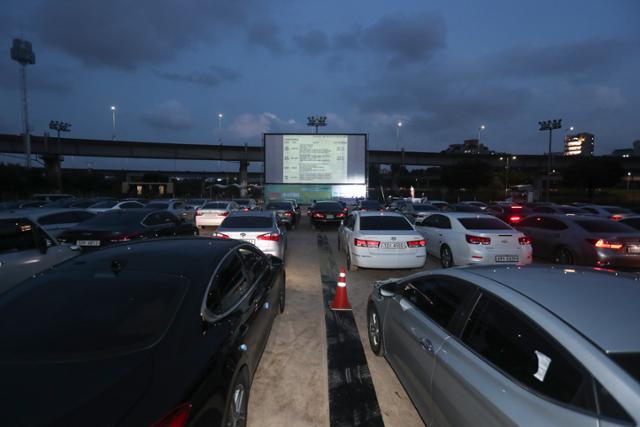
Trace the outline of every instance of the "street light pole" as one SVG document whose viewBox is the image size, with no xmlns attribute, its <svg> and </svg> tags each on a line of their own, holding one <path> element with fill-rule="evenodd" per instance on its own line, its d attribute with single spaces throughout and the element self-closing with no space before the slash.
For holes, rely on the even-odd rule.
<svg viewBox="0 0 640 427">
<path fill-rule="evenodd" d="M 307 117 L 307 125 L 311 127 L 315 127 L 315 133 L 317 134 L 319 133 L 318 129 L 319 127 L 323 127 L 327 125 L 326 120 L 327 122 L 327 117 L 325 116 L 311 116 Z"/>
<path fill-rule="evenodd" d="M 626 186 L 627 192 L 630 188 L 631 177 L 631 173 L 629 170 L 627 173 L 627 181 Z"/>
<path fill-rule="evenodd" d="M 510 160 L 516 160 L 517 156 L 513 155 L 515 156 L 512 156 L 500 157 L 501 162 L 504 158 L 505 162 L 505 200 L 508 194 L 509 180 Z"/>
<path fill-rule="evenodd" d="M 558 129 L 562 128 L 562 119 L 553 120 L 543 121 L 538 122 L 540 131 L 549 131 L 548 148 L 548 157 L 546 191 L 546 201 L 549 202 L 550 194 L 550 185 L 552 166 L 552 133 L 554 129 Z"/>
<path fill-rule="evenodd" d="M 396 130 L 396 149 L 398 150 L 400 147 L 400 143 L 401 129 L 403 125 L 403 123 L 402 121 L 398 121 L 397 123 Z"/>
<path fill-rule="evenodd" d="M 112 105 L 110 108 L 110 109 L 112 113 L 112 140 L 115 141 L 116 139 L 116 107 Z"/>
</svg>

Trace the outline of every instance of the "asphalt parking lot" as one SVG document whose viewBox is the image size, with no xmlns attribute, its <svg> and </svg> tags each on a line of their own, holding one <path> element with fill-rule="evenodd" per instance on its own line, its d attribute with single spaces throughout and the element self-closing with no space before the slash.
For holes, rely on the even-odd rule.
<svg viewBox="0 0 640 427">
<path fill-rule="evenodd" d="M 346 266 L 346 258 L 337 250 L 337 226 L 330 226 L 321 231 L 312 230 L 308 218 L 303 216 L 301 224 L 288 234 L 288 247 L 286 263 L 287 285 L 287 306 L 284 314 L 276 319 L 268 344 L 253 382 L 249 405 L 249 426 L 331 426 L 329 403 L 327 346 L 321 266 L 322 255 L 317 243 L 318 235 L 326 236 L 329 246 L 329 252 L 337 266 Z M 366 326 L 366 304 L 372 283 L 378 280 L 410 274 L 407 270 L 361 270 L 347 273 L 347 287 L 349 298 L 373 383 L 384 426 L 424 426 L 405 391 L 387 362 L 371 352 L 368 342 Z M 431 258 L 424 268 L 429 269 L 440 266 Z"/>
</svg>

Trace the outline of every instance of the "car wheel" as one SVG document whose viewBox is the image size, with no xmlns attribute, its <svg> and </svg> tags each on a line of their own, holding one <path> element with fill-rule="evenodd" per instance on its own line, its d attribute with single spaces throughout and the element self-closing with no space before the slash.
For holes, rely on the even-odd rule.
<svg viewBox="0 0 640 427">
<path fill-rule="evenodd" d="M 440 251 L 440 256 L 441 264 L 443 268 L 448 268 L 453 267 L 454 263 L 453 262 L 453 258 L 451 250 L 447 245 L 443 245 Z"/>
<path fill-rule="evenodd" d="M 350 271 L 356 271 L 358 270 L 358 266 L 354 265 L 352 262 L 350 251 L 347 251 L 347 269 Z"/>
<path fill-rule="evenodd" d="M 575 263 L 574 257 L 572 253 L 568 249 L 564 247 L 560 247 L 555 251 L 553 259 L 556 264 L 569 265 L 574 265 Z"/>
<path fill-rule="evenodd" d="M 283 313 L 285 309 L 286 299 L 286 280 L 284 275 L 283 274 L 282 280 L 280 293 L 279 298 L 279 313 Z"/>
<path fill-rule="evenodd" d="M 226 427 L 246 427 L 247 421 L 247 414 L 250 386 L 248 369 L 244 366 L 237 376 L 230 390 L 230 394 L 227 400 L 224 419 L 222 425 Z"/>
<path fill-rule="evenodd" d="M 379 315 L 377 310 L 373 304 L 370 304 L 368 308 L 368 333 L 369 341 L 371 349 L 375 355 L 380 356 L 384 355 L 384 349 L 382 341 L 382 328 Z"/>
</svg>

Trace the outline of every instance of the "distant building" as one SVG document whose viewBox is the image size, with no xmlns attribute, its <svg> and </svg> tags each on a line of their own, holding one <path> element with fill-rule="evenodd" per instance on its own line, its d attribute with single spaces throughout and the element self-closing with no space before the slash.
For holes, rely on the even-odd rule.
<svg viewBox="0 0 640 427">
<path fill-rule="evenodd" d="M 633 143 L 633 148 L 618 149 L 614 150 L 613 150 L 612 154 L 613 156 L 624 157 L 636 157 L 640 156 L 640 140 L 635 140 Z"/>
<path fill-rule="evenodd" d="M 491 154 L 492 152 L 485 145 L 480 143 L 478 139 L 469 139 L 465 140 L 463 144 L 451 144 L 447 149 L 442 151 L 442 153 L 451 154 Z"/>
<path fill-rule="evenodd" d="M 573 155 L 592 156 L 594 152 L 595 143 L 595 139 L 593 134 L 589 133 L 580 133 L 573 135 L 567 135 L 565 138 L 565 144 L 564 155 L 570 156 Z"/>
</svg>

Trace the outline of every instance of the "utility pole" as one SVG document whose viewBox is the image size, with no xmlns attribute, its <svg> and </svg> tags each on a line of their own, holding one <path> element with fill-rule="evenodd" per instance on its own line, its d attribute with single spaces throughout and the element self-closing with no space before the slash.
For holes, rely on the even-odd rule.
<svg viewBox="0 0 640 427">
<path fill-rule="evenodd" d="M 32 49 L 32 44 L 26 40 L 18 39 L 13 39 L 13 44 L 10 52 L 11 54 L 11 59 L 17 61 L 21 66 L 21 84 L 23 127 L 23 133 L 25 154 L 26 160 L 25 165 L 27 169 L 31 169 L 31 151 L 30 130 L 28 114 L 28 100 L 27 85 L 26 66 L 35 64 L 35 54 Z"/>
<path fill-rule="evenodd" d="M 116 106 L 111 105 L 110 109 L 112 113 L 112 141 L 115 141 L 116 139 L 116 110 L 117 110 Z"/>
<path fill-rule="evenodd" d="M 553 130 L 562 128 L 562 119 L 543 121 L 538 122 L 540 131 L 549 131 L 548 148 L 548 157 L 546 191 L 546 201 L 549 202 L 550 198 L 550 186 L 552 166 L 552 134 Z"/>
</svg>

